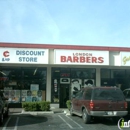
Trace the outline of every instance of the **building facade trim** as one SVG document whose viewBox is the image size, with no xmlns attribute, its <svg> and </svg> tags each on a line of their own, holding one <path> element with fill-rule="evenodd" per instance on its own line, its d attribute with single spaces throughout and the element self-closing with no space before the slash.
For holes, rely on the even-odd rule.
<svg viewBox="0 0 130 130">
<path fill-rule="evenodd" d="M 65 49 L 80 50 L 93 50 L 108 51 L 130 51 L 130 48 L 124 47 L 113 47 L 97 46 L 87 46 L 81 45 L 83 46 L 79 45 L 65 45 L 49 44 L 33 44 L 29 43 L 31 44 L 27 43 L 14 43 L 0 42 L 0 47 L 16 48 L 25 48 L 23 47 L 28 48 L 37 48 L 52 49 Z"/>
</svg>

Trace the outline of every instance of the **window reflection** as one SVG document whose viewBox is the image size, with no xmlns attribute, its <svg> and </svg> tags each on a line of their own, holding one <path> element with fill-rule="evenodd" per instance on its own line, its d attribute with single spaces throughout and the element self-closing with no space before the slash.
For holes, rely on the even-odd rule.
<svg viewBox="0 0 130 130">
<path fill-rule="evenodd" d="M 28 100 L 28 101 L 32 101 L 32 97 L 34 99 L 33 97 L 37 98 L 37 102 L 39 100 L 45 100 L 46 84 L 46 74 L 47 76 L 46 68 L 35 68 L 29 67 L 31 68 L 9 68 L 11 69 L 6 68 L 2 68 L 0 71 L 0 89 L 3 90 L 4 90 L 6 97 L 8 94 L 9 100 L 9 101 L 14 103 L 17 102 L 26 101 L 27 98 Z M 21 92 L 19 92 L 24 90 L 26 91 L 30 90 L 34 94 L 35 92 L 35 96 L 33 95 L 30 97 L 26 98 L 26 97 L 22 97 Z M 39 88 L 36 90 L 31 90 L 31 85 L 33 85 Z M 38 91 L 40 91 L 41 89 L 42 97 L 38 97 L 37 92 Z M 12 96 L 13 91 L 15 94 L 15 96 Z M 27 96 L 27 94 L 25 95 Z"/>
<path fill-rule="evenodd" d="M 91 79 L 92 82 L 93 80 L 93 85 L 95 85 L 96 77 L 96 69 L 92 68 L 52 68 L 52 94 L 51 99 L 52 97 L 52 102 L 57 103 L 62 102 L 61 95 L 60 95 L 62 92 L 61 88 L 62 86 L 61 80 L 59 79 L 66 79 L 63 81 L 70 81 L 70 83 L 66 83 L 64 84 L 68 84 L 69 88 L 69 99 L 71 96 L 72 80 L 77 79 L 81 81 L 80 86 L 81 84 L 82 89 L 85 85 L 85 81 L 89 79 Z"/>
</svg>

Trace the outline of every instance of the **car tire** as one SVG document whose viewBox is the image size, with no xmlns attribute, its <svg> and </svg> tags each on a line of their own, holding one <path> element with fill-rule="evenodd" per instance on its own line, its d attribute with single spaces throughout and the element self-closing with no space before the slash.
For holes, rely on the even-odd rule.
<svg viewBox="0 0 130 130">
<path fill-rule="evenodd" d="M 73 111 L 73 106 L 71 104 L 70 111 L 70 115 L 73 116 L 74 116 Z"/>
<path fill-rule="evenodd" d="M 0 116 L 0 124 L 3 124 L 3 116 L 4 118 L 3 111 Z"/>
<path fill-rule="evenodd" d="M 83 121 L 85 124 L 89 124 L 91 120 L 91 116 L 89 116 L 86 110 L 87 109 L 83 109 L 82 116 Z"/>
</svg>

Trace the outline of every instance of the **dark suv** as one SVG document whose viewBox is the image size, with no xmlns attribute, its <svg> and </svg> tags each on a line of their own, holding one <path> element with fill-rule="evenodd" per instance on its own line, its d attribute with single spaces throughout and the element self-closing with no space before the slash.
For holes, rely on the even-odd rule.
<svg viewBox="0 0 130 130">
<path fill-rule="evenodd" d="M 109 87 L 86 87 L 76 94 L 75 97 L 73 97 L 71 104 L 70 113 L 71 115 L 76 114 L 74 115 L 82 116 L 84 123 L 90 123 L 92 117 L 111 117 L 114 119 L 119 118 L 117 117 L 122 117 L 126 115 L 127 115 L 127 103 L 125 100 L 124 94 L 123 93 L 119 88 Z"/>
</svg>

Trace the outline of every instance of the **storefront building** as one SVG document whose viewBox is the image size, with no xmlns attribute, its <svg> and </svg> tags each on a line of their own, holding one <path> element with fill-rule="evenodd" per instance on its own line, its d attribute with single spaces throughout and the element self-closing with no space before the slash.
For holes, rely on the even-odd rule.
<svg viewBox="0 0 130 130">
<path fill-rule="evenodd" d="M 29 44 L 7 43 L 0 43 L 0 90 L 4 91 L 5 96 L 7 96 L 12 107 L 20 107 L 21 102 L 30 102 L 46 100 L 51 102 L 51 107 L 63 108 L 66 107 L 65 101 L 69 99 L 74 94 L 83 87 L 92 86 L 110 86 L 115 87 L 113 86 L 119 87 L 123 90 L 130 87 L 130 48 L 106 47 L 83 46 L 61 45 L 34 44 Z"/>
</svg>

